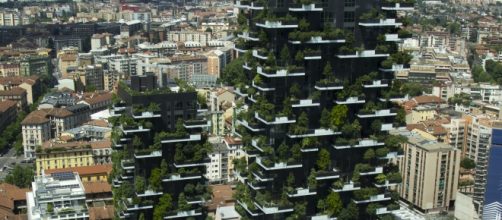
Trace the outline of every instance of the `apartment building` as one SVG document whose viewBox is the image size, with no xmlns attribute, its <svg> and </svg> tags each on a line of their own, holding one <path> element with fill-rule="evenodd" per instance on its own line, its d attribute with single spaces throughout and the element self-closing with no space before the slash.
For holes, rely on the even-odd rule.
<svg viewBox="0 0 502 220">
<path fill-rule="evenodd" d="M 461 151 L 453 148 L 447 144 L 428 139 L 414 132 L 407 132 L 399 134 L 407 136 L 407 142 L 402 145 L 404 152 L 404 157 L 398 159 L 398 165 L 404 181 L 398 187 L 398 192 L 403 199 L 426 213 L 434 213 L 450 209 L 451 201 L 455 200 L 459 173 Z"/>
<path fill-rule="evenodd" d="M 17 119 L 17 103 L 14 101 L 10 100 L 6 100 L 4 101 L 0 101 L 0 132 L 1 132 L 8 126 Z"/>
<path fill-rule="evenodd" d="M 78 219 L 87 219 L 89 218 L 87 205 L 85 199 L 85 190 L 78 174 L 69 172 L 62 172 L 58 173 L 53 173 L 49 175 L 42 175 L 36 176 L 34 182 L 32 182 L 32 191 L 27 193 L 27 215 L 29 220 L 56 219 L 65 219 L 69 220 Z"/>
<path fill-rule="evenodd" d="M 29 17 L 28 17 L 24 15 L 20 12 L 16 10 L 8 10 L 2 9 L 4 10 L 0 10 L 0 26 L 17 26 L 29 24 Z"/>
<path fill-rule="evenodd" d="M 23 77 L 23 76 L 0 77 L 0 91 L 6 91 L 10 90 L 14 88 L 20 88 L 25 90 L 26 92 L 26 100 L 27 104 L 33 104 L 36 100 L 41 94 L 42 90 L 41 85 L 41 81 L 40 81 L 38 76 L 34 75 L 32 76 L 27 76 Z"/>
<path fill-rule="evenodd" d="M 208 45 L 208 42 L 212 40 L 212 35 L 210 32 L 188 31 L 172 31 L 167 33 L 167 41 L 176 42 L 195 42 L 200 43 L 200 45 L 204 47 Z"/>
<path fill-rule="evenodd" d="M 2 62 L 4 63 L 0 63 L 0 77 L 4 77 L 19 76 L 20 72 L 20 68 L 19 63 L 9 62 Z"/>
<path fill-rule="evenodd" d="M 17 108 L 21 110 L 26 108 L 28 104 L 27 97 L 27 92 L 23 88 L 17 87 L 15 87 L 9 90 L 0 90 L 0 101 L 11 100 L 16 101 L 17 103 Z"/>
<path fill-rule="evenodd" d="M 54 173 L 66 172 L 77 173 L 79 176 L 82 182 L 86 183 L 87 182 L 106 182 L 108 181 L 108 177 L 110 174 L 112 170 L 112 165 L 110 164 L 106 164 L 104 165 L 94 165 L 88 166 L 70 167 L 66 168 L 50 169 L 44 170 L 44 173 L 47 175 Z"/>
<path fill-rule="evenodd" d="M 170 62 L 169 67 L 165 69 L 169 78 L 177 78 L 191 83 L 193 75 L 207 75 L 207 58 L 203 56 L 179 56 L 170 58 Z"/>
<path fill-rule="evenodd" d="M 78 125 L 71 111 L 61 108 L 55 108 L 51 109 L 43 109 L 34 111 L 27 115 L 21 123 L 22 127 L 22 131 L 24 154 L 26 158 L 35 158 L 35 151 L 37 146 L 41 146 L 44 142 L 52 138 L 60 136 L 61 133 L 68 129 L 74 128 Z"/>
<path fill-rule="evenodd" d="M 85 75 L 84 73 L 85 78 L 84 85 L 88 88 L 94 88 L 94 90 L 104 90 L 105 86 L 104 85 L 104 74 L 103 67 L 100 63 L 95 65 L 90 65 L 85 67 Z"/>
</svg>

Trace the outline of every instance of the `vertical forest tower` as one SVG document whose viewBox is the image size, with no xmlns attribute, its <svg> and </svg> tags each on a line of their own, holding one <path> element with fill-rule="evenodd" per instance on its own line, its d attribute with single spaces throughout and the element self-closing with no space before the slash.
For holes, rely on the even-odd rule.
<svg viewBox="0 0 502 220">
<path fill-rule="evenodd" d="M 236 1 L 235 5 L 239 10 L 239 38 L 235 47 L 244 70 L 236 73 L 231 80 L 239 97 L 237 104 L 236 135 L 242 137 L 249 157 L 236 163 L 236 174 L 239 181 L 236 194 L 236 209 L 246 219 L 368 219 L 391 218 L 389 212 L 399 208 L 397 195 L 393 190 L 402 180 L 392 160 L 403 155 L 399 145 L 402 139 L 396 136 L 389 135 L 389 130 L 404 125 L 404 113 L 392 102 L 404 98 L 400 83 L 392 81 L 395 71 L 407 68 L 410 56 L 400 51 L 397 43 L 410 36 L 409 32 L 400 29 L 407 21 L 402 15 L 413 9 L 413 2 L 404 0 L 260 0 L 256 1 Z"/>
</svg>

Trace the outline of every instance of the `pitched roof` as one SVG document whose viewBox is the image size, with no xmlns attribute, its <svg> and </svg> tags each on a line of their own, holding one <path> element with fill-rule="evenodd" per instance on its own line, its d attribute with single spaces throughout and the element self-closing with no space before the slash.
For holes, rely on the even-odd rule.
<svg viewBox="0 0 502 220">
<path fill-rule="evenodd" d="M 233 191 L 230 185 L 213 185 L 211 186 L 213 194 L 213 198 L 211 202 L 208 206 L 209 211 L 210 210 L 216 210 L 217 207 L 223 204 L 232 203 L 234 202 L 233 196 Z"/>
<path fill-rule="evenodd" d="M 21 123 L 22 125 L 26 125 L 41 124 L 49 122 L 49 119 L 45 116 L 47 116 L 46 112 L 42 110 L 36 110 L 27 115 Z"/>
<path fill-rule="evenodd" d="M 32 85 L 36 83 L 39 79 L 39 77 L 35 75 L 31 76 L 14 76 L 4 77 L 0 77 L 0 84 L 5 85 L 9 84 L 14 85 L 19 85 L 23 83 L 26 83 Z"/>
<path fill-rule="evenodd" d="M 96 207 L 91 207 L 88 209 L 89 215 L 89 219 L 92 220 L 103 220 L 114 219 L 115 213 L 114 206 L 112 205 L 106 205 L 108 206 Z"/>
<path fill-rule="evenodd" d="M 0 183 L 0 217 L 13 215 L 13 213 L 7 210 L 12 210 L 15 208 L 14 203 L 16 201 L 21 201 L 26 200 L 26 192 L 30 191 L 29 189 L 21 188 L 18 187 L 14 185 L 6 183 L 2 183 L 1 185 Z"/>
<path fill-rule="evenodd" d="M 97 149 L 110 148 L 111 146 L 111 142 L 108 138 L 104 140 L 96 141 L 76 141 L 60 143 L 49 141 L 47 141 L 42 144 L 42 148 L 46 149 L 55 148 L 66 148 L 70 149 L 81 148 L 88 146 L 93 149 Z"/>
<path fill-rule="evenodd" d="M 418 105 L 422 104 L 437 103 L 445 103 L 445 101 L 439 97 L 437 96 L 433 96 L 421 95 L 423 96 L 418 96 L 413 98 Z"/>
<path fill-rule="evenodd" d="M 103 193 L 112 193 L 111 186 L 108 182 L 102 181 L 99 182 L 83 182 L 84 187 L 85 191 L 86 194 Z"/>
<path fill-rule="evenodd" d="M 17 102 L 16 101 L 8 100 L 3 100 L 5 101 L 0 101 L 0 113 L 2 113 L 13 107 L 16 108 L 17 104 Z"/>
<path fill-rule="evenodd" d="M 110 164 L 105 164 L 101 165 L 85 166 L 78 167 L 74 167 L 62 168 L 54 169 L 44 170 L 45 174 L 59 173 L 62 172 L 76 172 L 81 176 L 87 176 L 101 174 L 110 174 L 112 170 L 112 165 Z"/>
<path fill-rule="evenodd" d="M 101 120 L 97 119 L 96 120 L 92 120 L 85 123 L 86 125 L 90 125 L 100 127 L 110 127 L 109 123 L 105 120 Z"/>
<path fill-rule="evenodd" d="M 26 90 L 22 88 L 18 87 L 15 87 L 9 90 L 6 90 L 0 91 L 0 96 L 21 96 L 25 94 L 26 94 Z"/>
<path fill-rule="evenodd" d="M 112 93 L 94 93 L 90 94 L 86 94 L 86 99 L 85 97 L 84 101 L 91 105 L 102 102 L 108 101 L 112 99 Z"/>
</svg>

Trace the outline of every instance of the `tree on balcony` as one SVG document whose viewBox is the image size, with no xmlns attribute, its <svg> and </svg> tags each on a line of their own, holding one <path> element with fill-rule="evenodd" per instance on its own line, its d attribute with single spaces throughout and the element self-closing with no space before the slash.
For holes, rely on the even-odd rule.
<svg viewBox="0 0 502 220">
<path fill-rule="evenodd" d="M 173 203 L 171 195 L 167 193 L 166 193 L 161 196 L 157 205 L 155 206 L 153 214 L 153 220 L 163 220 L 167 213 L 172 209 L 172 205 Z"/>
<path fill-rule="evenodd" d="M 294 212 L 285 220 L 290 220 L 305 219 L 306 208 L 307 204 L 306 202 L 296 202 L 294 206 Z"/>
<path fill-rule="evenodd" d="M 376 210 L 382 206 L 377 203 L 373 203 L 369 204 L 366 208 L 366 212 L 373 220 L 376 216 Z"/>
<path fill-rule="evenodd" d="M 281 161 L 286 161 L 288 160 L 289 152 L 289 148 L 284 141 L 278 148 L 277 150 L 280 162 Z"/>
<path fill-rule="evenodd" d="M 307 179 L 308 188 L 311 189 L 315 189 L 317 188 L 317 184 L 316 175 L 317 173 L 315 169 L 311 169 L 310 174 Z"/>
<path fill-rule="evenodd" d="M 375 157 L 375 152 L 372 148 L 368 148 L 370 149 L 366 150 L 363 156 L 363 159 L 367 161 L 370 161 L 374 159 Z"/>
<path fill-rule="evenodd" d="M 280 53 L 280 57 L 282 64 L 282 65 L 287 66 L 289 65 L 289 60 L 291 55 L 288 47 L 286 46 L 288 45 L 284 45 Z"/>
<path fill-rule="evenodd" d="M 304 112 L 302 112 L 298 118 L 296 123 L 292 124 L 290 128 L 290 131 L 291 133 L 296 135 L 303 134 L 307 133 L 308 129 L 309 122 L 308 115 Z"/>
<path fill-rule="evenodd" d="M 346 105 L 336 105 L 331 111 L 331 126 L 334 128 L 338 128 L 342 126 L 346 121 L 347 120 L 348 108 Z"/>
<path fill-rule="evenodd" d="M 286 181 L 286 190 L 290 193 L 294 190 L 295 184 L 295 177 L 293 173 L 291 172 L 290 172 Z"/>
<path fill-rule="evenodd" d="M 298 29 L 302 32 L 308 31 L 309 29 L 310 23 L 305 19 L 301 19 L 300 21 L 299 19 L 298 25 Z"/>
<path fill-rule="evenodd" d="M 378 190 L 375 188 L 369 187 L 367 188 L 363 188 L 359 190 L 355 191 L 354 192 L 354 199 L 358 201 L 362 200 L 366 200 L 370 199 L 370 197 L 378 194 Z"/>
<path fill-rule="evenodd" d="M 180 211 L 186 211 L 190 210 L 191 206 L 192 205 L 188 204 L 186 197 L 184 193 L 180 193 L 178 199 L 178 206 L 177 210 Z"/>
<path fill-rule="evenodd" d="M 342 220 L 355 220 L 359 219 L 358 216 L 358 209 L 355 203 L 354 202 L 350 202 L 347 207 L 343 209 L 342 210 L 338 216 L 337 219 Z"/>
<path fill-rule="evenodd" d="M 331 156 L 329 151 L 323 148 L 319 152 L 319 157 L 316 163 L 319 170 L 326 171 L 330 168 L 331 164 Z"/>
<path fill-rule="evenodd" d="M 162 184 L 161 186 L 162 181 L 161 170 L 158 168 L 154 168 L 151 172 L 149 179 L 149 183 L 150 187 L 149 188 L 154 191 L 159 192 L 162 190 Z"/>
<path fill-rule="evenodd" d="M 168 165 L 165 159 L 162 159 L 160 167 L 160 175 L 163 177 L 167 175 L 168 173 Z"/>
<path fill-rule="evenodd" d="M 140 176 L 136 176 L 135 179 L 134 188 L 135 186 L 135 191 L 138 193 L 142 193 L 144 192 L 146 187 L 145 184 L 146 184 L 145 181 L 144 177 Z"/>
<path fill-rule="evenodd" d="M 331 192 L 326 198 L 325 205 L 325 213 L 329 216 L 336 216 L 339 214 L 343 207 L 343 204 L 340 196 L 339 193 L 335 192 Z"/>
<path fill-rule="evenodd" d="M 295 60 L 297 64 L 302 65 L 304 61 L 304 55 L 303 51 L 299 50 L 298 50 L 295 56 Z"/>
<path fill-rule="evenodd" d="M 296 100 L 300 99 L 302 93 L 300 85 L 297 83 L 293 83 L 290 88 L 289 91 L 290 95 L 292 100 Z"/>
<path fill-rule="evenodd" d="M 320 121 L 320 127 L 326 129 L 331 127 L 331 121 L 332 121 L 330 113 L 326 108 L 324 108 L 321 114 Z"/>
<path fill-rule="evenodd" d="M 377 136 L 381 134 L 382 132 L 382 124 L 381 120 L 377 119 L 375 120 L 373 120 L 370 127 L 371 129 L 371 134 L 377 135 Z"/>
</svg>

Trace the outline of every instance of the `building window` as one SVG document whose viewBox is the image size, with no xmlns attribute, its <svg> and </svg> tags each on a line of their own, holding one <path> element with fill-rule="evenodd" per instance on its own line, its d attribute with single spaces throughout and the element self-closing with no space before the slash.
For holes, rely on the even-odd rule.
<svg viewBox="0 0 502 220">
<path fill-rule="evenodd" d="M 354 22 L 355 20 L 355 13 L 353 12 L 344 12 L 344 22 Z"/>
</svg>

